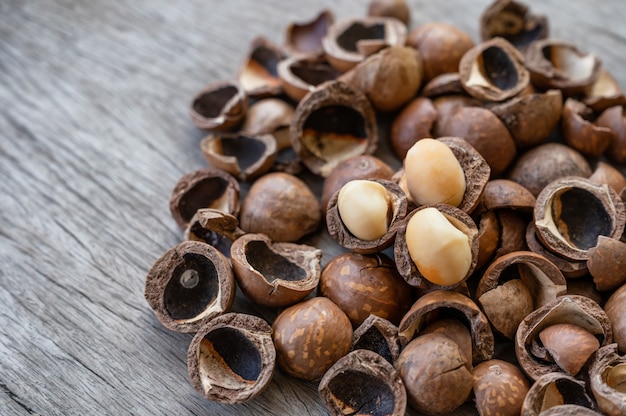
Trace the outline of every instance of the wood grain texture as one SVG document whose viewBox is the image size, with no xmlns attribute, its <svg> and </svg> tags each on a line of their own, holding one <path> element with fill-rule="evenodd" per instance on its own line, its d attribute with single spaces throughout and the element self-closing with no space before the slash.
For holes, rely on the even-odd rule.
<svg viewBox="0 0 626 416">
<path fill-rule="evenodd" d="M 325 415 L 314 383 L 302 383 L 277 370 L 272 385 L 258 400 L 231 407 L 206 401 L 193 390 L 187 377 L 186 350 L 192 336 L 168 332 L 157 322 L 143 297 L 144 276 L 157 257 L 183 237 L 168 211 L 170 191 L 182 174 L 207 165 L 197 146 L 204 133 L 193 127 L 186 113 L 191 96 L 210 81 L 233 78 L 253 37 L 261 35 L 282 43 L 286 23 L 310 19 L 323 8 L 331 8 L 338 18 L 364 14 L 365 2 L 356 0 L 295 2 L 283 0 L 188 1 L 184 2 L 150 1 L 3 0 L 0 9 L 0 414 L 72 415 L 76 414 L 147 415 Z M 532 3 L 534 12 L 550 14 L 552 36 L 573 41 L 583 49 L 595 52 L 622 87 L 626 87 L 626 8 L 622 1 L 551 0 Z M 490 1 L 447 0 L 443 2 L 409 0 L 413 14 L 412 26 L 435 20 L 451 22 L 478 39 L 478 17 Z M 310 240 L 324 249 L 324 264 L 341 250 L 324 235 Z M 270 316 L 275 312 L 254 307 L 239 295 L 234 309 Z M 377 154 L 398 166 L 384 145 Z M 457 414 L 475 414 L 470 405 Z M 320 180 L 313 187 L 319 192 Z"/>
</svg>

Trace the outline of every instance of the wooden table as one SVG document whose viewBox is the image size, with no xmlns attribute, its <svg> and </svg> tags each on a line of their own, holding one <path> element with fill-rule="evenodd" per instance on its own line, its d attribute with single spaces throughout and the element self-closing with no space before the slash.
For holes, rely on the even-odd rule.
<svg viewBox="0 0 626 416">
<path fill-rule="evenodd" d="M 144 278 L 151 265 L 163 252 L 180 241 L 182 234 L 169 214 L 168 201 L 173 186 L 183 174 L 207 165 L 197 146 L 204 133 L 192 126 L 186 111 L 192 95 L 209 82 L 234 77 L 250 41 L 259 34 L 281 43 L 287 23 L 310 19 L 325 7 L 333 10 L 337 19 L 365 14 L 365 1 L 316 0 L 301 2 L 283 0 L 185 1 L 26 1 L 4 0 L 0 8 L 0 414 L 223 415 L 279 415 L 326 414 L 313 383 L 302 383 L 277 370 L 271 387 L 258 399 L 235 407 L 206 401 L 192 389 L 187 376 L 186 351 L 192 336 L 168 332 L 156 319 L 143 297 Z M 595 52 L 622 86 L 626 88 L 626 7 L 622 1 L 551 0 L 532 3 L 532 11 L 550 15 L 552 36 L 571 40 L 583 50 Z M 454 23 L 478 40 L 478 17 L 490 1 L 427 1 L 409 1 L 413 12 L 412 27 L 434 20 Z M 340 250 L 322 236 L 325 262 Z M 233 310 L 255 310 L 240 295 Z M 384 149 L 377 154 L 399 166 Z M 469 406 L 458 414 L 473 414 Z"/>
</svg>

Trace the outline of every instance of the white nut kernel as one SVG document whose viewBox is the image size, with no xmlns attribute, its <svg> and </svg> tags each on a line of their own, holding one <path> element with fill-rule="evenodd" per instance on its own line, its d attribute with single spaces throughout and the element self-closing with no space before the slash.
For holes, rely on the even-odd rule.
<svg viewBox="0 0 626 416">
<path fill-rule="evenodd" d="M 408 191 L 412 199 L 420 205 L 435 204 L 443 203 L 457 207 L 461 204 L 466 188 L 466 184 L 464 172 L 459 162 L 449 147 L 443 142 L 430 138 L 426 138 L 417 141 L 408 151 L 404 161 L 404 167 Z"/>
<path fill-rule="evenodd" d="M 450 286 L 461 282 L 469 271 L 472 261 L 472 255 L 469 237 L 458 229 L 436 208 L 429 207 L 416 212 L 407 223 L 406 232 L 406 244 L 411 258 L 423 277 L 434 284 L 442 286 Z"/>
<path fill-rule="evenodd" d="M 350 232 L 356 237 L 362 240 L 369 241 L 375 240 L 381 237 L 386 233 L 389 221 L 388 216 L 390 208 L 390 198 L 384 186 L 377 182 L 366 180 L 354 180 L 345 184 L 339 192 L 337 204 L 339 214 L 343 223 Z"/>
</svg>

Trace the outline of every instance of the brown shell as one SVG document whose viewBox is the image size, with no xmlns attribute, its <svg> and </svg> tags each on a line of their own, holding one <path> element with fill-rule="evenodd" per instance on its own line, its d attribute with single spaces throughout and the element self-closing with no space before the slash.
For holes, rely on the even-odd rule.
<svg viewBox="0 0 626 416">
<path fill-rule="evenodd" d="M 264 234 L 254 234 L 250 233 L 244 235 L 232 243 L 230 257 L 238 284 L 245 295 L 259 305 L 274 307 L 291 305 L 303 299 L 317 287 L 321 273 L 321 250 L 307 245 L 281 242 L 274 242 Z"/>
<path fill-rule="evenodd" d="M 547 184 L 559 178 L 567 176 L 572 176 L 589 177 L 592 172 L 590 165 L 583 155 L 577 151 L 563 144 L 557 143 L 547 143 L 530 149 L 523 153 L 513 165 L 510 170 L 507 177 L 512 180 L 521 184 L 531 192 L 536 197 Z"/>
<path fill-rule="evenodd" d="M 494 328 L 510 339 L 514 338 L 518 325 L 529 312 L 544 305 L 567 292 L 566 281 L 560 270 L 543 256 L 527 251 L 518 251 L 506 254 L 495 259 L 484 272 L 478 284 L 475 296 Z M 513 280 L 519 280 L 527 291 L 532 303 L 528 305 L 523 304 L 524 296 L 520 296 L 518 287 L 511 293 L 506 292 Z M 525 312 L 520 316 L 520 310 Z"/>
<path fill-rule="evenodd" d="M 561 122 L 564 143 L 585 155 L 591 157 L 597 157 L 602 155 L 615 138 L 614 132 L 610 128 L 598 126 L 593 123 L 595 115 L 591 109 L 581 102 L 571 98 L 567 98 L 563 107 L 563 112 Z"/>
<path fill-rule="evenodd" d="M 561 371 L 557 364 L 549 360 L 549 354 L 541 344 L 538 338 L 540 332 L 549 326 L 564 323 L 576 325 L 586 330 L 597 337 L 601 346 L 609 344 L 613 341 L 613 333 L 608 316 L 596 302 L 584 296 L 574 295 L 565 295 L 557 298 L 527 315 L 518 327 L 515 340 L 515 351 L 520 366 L 531 379 L 535 380 L 548 373 Z"/>
<path fill-rule="evenodd" d="M 469 329 L 460 319 L 453 317 L 435 320 L 422 328 L 419 336 L 430 333 L 438 333 L 446 336 L 455 342 L 464 358 L 467 369 L 471 371 L 473 367 L 472 364 L 472 355 L 473 347 L 472 336 Z"/>
<path fill-rule="evenodd" d="M 606 185 L 597 185 L 584 178 L 576 177 L 565 177 L 554 181 L 547 185 L 538 196 L 534 213 L 534 223 L 537 236 L 548 249 L 563 257 L 575 260 L 585 260 L 589 257 L 588 250 L 596 245 L 600 235 L 618 239 L 622 236 L 626 219 L 624 204 L 618 195 Z"/>
<path fill-rule="evenodd" d="M 410 24 L 410 9 L 405 0 L 370 0 L 367 9 L 367 15 L 373 17 L 390 17 L 398 19 L 407 26 Z"/>
<path fill-rule="evenodd" d="M 359 155 L 348 159 L 336 166 L 324 180 L 321 198 L 321 207 L 324 214 L 327 211 L 328 203 L 333 194 L 339 190 L 344 185 L 352 180 L 371 179 L 380 179 L 391 180 L 394 172 L 390 166 L 382 160 L 375 156 L 371 155 Z"/>
<path fill-rule="evenodd" d="M 371 154 L 375 151 L 378 141 L 378 132 L 375 113 L 368 100 L 361 92 L 340 81 L 332 81 L 320 85 L 300 101 L 296 109 L 290 132 L 293 149 L 309 170 L 316 174 L 326 177 L 334 167 L 351 157 L 363 154 Z"/>
<path fill-rule="evenodd" d="M 544 39 L 531 43 L 526 52 L 526 66 L 530 73 L 532 83 L 543 89 L 560 89 L 565 97 L 583 94 L 590 88 L 599 76 L 601 65 L 600 60 L 594 55 L 581 52 L 575 45 L 555 39 Z"/>
<path fill-rule="evenodd" d="M 329 200 L 326 215 L 326 224 L 330 237 L 340 245 L 354 252 L 362 254 L 370 254 L 379 252 L 393 245 L 398 229 L 403 226 L 403 220 L 408 211 L 408 204 L 406 196 L 403 190 L 396 183 L 383 179 L 368 179 L 379 184 L 385 188 L 390 199 L 390 218 L 386 233 L 377 239 L 368 241 L 360 239 L 352 234 L 344 224 L 341 218 L 338 205 L 338 200 L 341 189 L 335 192 Z"/>
<path fill-rule="evenodd" d="M 442 334 L 430 333 L 421 336 L 411 341 L 402 351 L 397 361 L 396 366 L 405 384 L 410 405 L 421 413 L 434 414 L 449 414 L 467 400 L 471 392 L 472 382 L 471 374 L 465 365 L 465 358 L 454 341 Z"/>
<path fill-rule="evenodd" d="M 212 319 L 228 311 L 234 302 L 235 294 L 235 279 L 228 259 L 212 246 L 198 241 L 184 241 L 168 250 L 153 264 L 146 277 L 144 291 L 144 295 L 158 320 L 168 329 L 178 332 L 195 332 Z"/>
<path fill-rule="evenodd" d="M 417 97 L 408 103 L 395 117 L 392 123 L 388 139 L 394 153 L 400 160 L 404 160 L 407 152 L 419 139 L 433 137 L 432 129 L 438 117 L 437 112 L 431 100 L 425 97 Z"/>
<path fill-rule="evenodd" d="M 343 74 L 339 79 L 347 83 L 365 94 L 374 108 L 381 112 L 391 112 L 402 107 L 415 96 L 421 85 L 423 74 L 423 64 L 420 55 L 412 47 L 397 45 L 393 45 L 378 52 L 366 58 L 349 71 Z"/>
<path fill-rule="evenodd" d="M 479 203 L 482 195 L 488 183 L 491 172 L 491 170 L 487 162 L 473 146 L 461 137 L 439 137 L 438 140 L 446 144 L 459 162 L 464 172 L 466 184 L 466 189 L 462 200 L 458 208 L 467 213 L 471 213 Z"/>
<path fill-rule="evenodd" d="M 281 83 L 277 73 L 277 66 L 280 61 L 285 58 L 285 53 L 281 48 L 262 36 L 258 36 L 252 40 L 246 56 L 238 74 L 237 79 L 248 96 L 258 98 L 281 95 L 282 90 Z"/>
<path fill-rule="evenodd" d="M 597 289 L 601 291 L 615 289 L 626 283 L 626 243 L 616 239 L 600 235 L 596 246 L 589 249 L 588 254 L 587 265 L 589 272 L 593 277 Z"/>
<path fill-rule="evenodd" d="M 520 95 L 498 104 L 490 106 L 490 110 L 500 118 L 508 129 L 518 149 L 530 148 L 546 141 L 557 126 L 561 117 L 563 101 L 560 90 L 549 90 L 544 93 L 539 93 Z"/>
<path fill-rule="evenodd" d="M 473 389 L 476 407 L 481 415 L 519 415 L 521 410 L 522 405 L 530 386 L 527 380 L 519 368 L 515 365 L 505 361 L 497 359 L 491 359 L 480 363 L 475 367 L 472 373 L 473 379 Z"/>
<path fill-rule="evenodd" d="M 334 21 L 334 16 L 331 10 L 326 9 L 319 12 L 317 16 L 307 21 L 301 22 L 295 22 L 288 25 L 285 32 L 285 48 L 290 55 L 301 54 L 320 54 L 323 52 L 322 43 L 323 38 Z"/>
<path fill-rule="evenodd" d="M 252 184 L 241 206 L 240 227 L 247 232 L 265 234 L 274 241 L 293 242 L 308 234 L 316 231 L 321 222 L 320 208 L 316 197 L 306 183 L 297 177 L 286 173 L 274 172 L 263 175 Z"/>
<path fill-rule="evenodd" d="M 220 210 L 236 217 L 239 213 L 240 207 L 240 187 L 238 182 L 232 175 L 219 169 L 200 169 L 183 175 L 179 180 L 172 191 L 169 203 L 171 215 L 182 230 L 186 229 L 198 209 L 205 208 L 212 208 Z"/>
<path fill-rule="evenodd" d="M 432 98 L 440 96 L 462 94 L 460 95 L 466 94 L 462 84 L 460 74 L 457 72 L 451 72 L 438 75 L 429 81 L 422 89 L 420 95 L 427 98 Z"/>
<path fill-rule="evenodd" d="M 305 95 L 312 91 L 319 85 L 325 82 L 335 80 L 340 73 L 328 63 L 323 55 L 296 55 L 285 59 L 280 62 L 277 67 L 277 71 L 284 91 L 290 98 L 297 102 L 301 100 Z"/>
<path fill-rule="evenodd" d="M 193 123 L 199 128 L 206 130 L 228 130 L 238 125 L 245 117 L 248 106 L 248 97 L 243 88 L 239 83 L 231 81 L 221 81 L 209 85 L 195 95 L 191 103 L 189 109 L 189 114 Z"/>
<path fill-rule="evenodd" d="M 395 363 L 400 352 L 400 347 L 398 337 L 398 331 L 397 327 L 387 320 L 371 313 L 354 331 L 351 350 L 366 349 L 374 352 L 386 359 L 391 364 Z"/>
<path fill-rule="evenodd" d="M 436 205 L 424 205 L 417 208 L 409 213 L 398 226 L 394 246 L 394 254 L 396 266 L 401 276 L 412 286 L 422 289 L 452 289 L 461 286 L 471 275 L 475 269 L 477 261 L 479 245 L 478 236 L 478 230 L 476 225 L 470 216 L 458 208 L 444 204 Z M 472 262 L 465 277 L 455 285 L 442 287 L 429 282 L 419 271 L 412 259 L 408 251 L 406 241 L 406 226 L 408 222 L 415 213 L 427 207 L 433 207 L 437 209 L 458 229 L 467 235 L 471 249 L 472 257 Z"/>
<path fill-rule="evenodd" d="M 611 344 L 599 349 L 590 367 L 589 374 L 589 386 L 598 404 L 599 409 L 606 415 L 611 416 L 620 416 L 626 414 L 626 394 L 624 386 L 626 383 L 626 356 L 619 354 L 616 344 Z"/>
<path fill-rule="evenodd" d="M 276 353 L 272 340 L 272 330 L 269 324 L 259 317 L 238 313 L 229 313 L 216 318 L 200 328 L 190 343 L 187 356 L 189 377 L 194 388 L 207 399 L 230 404 L 246 402 L 258 396 L 270 383 L 274 372 Z"/>
<path fill-rule="evenodd" d="M 596 406 L 592 398 L 587 394 L 584 382 L 563 373 L 555 372 L 545 374 L 538 378 L 531 386 L 524 400 L 522 407 L 521 415 L 526 416 L 537 416 L 546 414 L 570 416 L 581 415 L 599 415 L 594 411 Z"/>
<path fill-rule="evenodd" d="M 430 22 L 419 26 L 410 31 L 407 37 L 406 44 L 417 49 L 422 57 L 424 62 L 424 80 L 428 81 L 439 75 L 446 73 L 457 72 L 459 67 L 459 63 L 463 55 L 474 46 L 474 42 L 469 34 L 454 25 L 442 22 Z"/>
<path fill-rule="evenodd" d="M 293 106 L 285 101 L 277 98 L 265 98 L 257 101 L 249 107 L 244 123 L 241 127 L 241 131 L 250 134 L 259 134 L 268 133 L 273 134 L 278 130 L 290 126 L 294 115 L 295 110 Z M 277 139 L 277 148 L 281 148 L 282 146 Z M 291 141 L 287 140 L 289 146 Z"/>
<path fill-rule="evenodd" d="M 528 222 L 527 216 L 524 215 L 520 212 L 510 209 L 499 209 L 495 211 L 498 220 L 500 231 L 500 242 L 495 254 L 496 258 L 515 251 L 523 251 L 528 250 L 525 239 L 525 234 Z"/>
<path fill-rule="evenodd" d="M 207 208 L 203 208 L 198 210 L 189 223 L 184 233 L 184 240 L 200 241 L 213 246 L 226 256 L 230 258 L 230 249 L 232 242 L 238 238 L 243 234 L 242 230 L 238 228 L 238 219 L 232 215 L 219 210 Z"/>
<path fill-rule="evenodd" d="M 411 306 L 413 299 L 411 288 L 402 278 L 395 269 L 393 260 L 384 254 L 364 255 L 346 251 L 330 260 L 323 270 L 320 280 L 318 294 L 330 299 L 345 312 L 355 327 L 359 325 L 372 315 L 376 315 L 389 321 L 396 325 Z"/>
<path fill-rule="evenodd" d="M 230 134 L 210 134 L 201 141 L 200 148 L 204 156 L 213 167 L 228 172 L 242 181 L 250 180 L 261 175 L 269 170 L 274 162 L 277 151 L 276 139 L 270 134 L 248 134 L 244 133 Z"/>
<path fill-rule="evenodd" d="M 605 68 L 601 68 L 599 76 L 590 88 L 583 100 L 584 103 L 591 108 L 594 112 L 599 113 L 610 107 L 617 106 L 621 106 L 626 104 L 626 98 L 617 82 L 613 77 Z"/>
<path fill-rule="evenodd" d="M 592 174 L 588 179 L 592 182 L 598 184 L 606 184 L 619 194 L 622 190 L 626 188 L 626 178 L 620 170 L 613 166 L 600 160 L 597 164 L 595 169 Z"/>
<path fill-rule="evenodd" d="M 478 227 L 479 252 L 478 255 L 476 270 L 481 270 L 493 257 L 500 243 L 500 228 L 497 217 L 494 211 L 486 211 L 479 214 L 479 216 L 473 215 L 474 220 Z"/>
<path fill-rule="evenodd" d="M 624 284 L 613 293 L 605 303 L 604 309 L 611 323 L 614 335 L 614 340 L 618 345 L 619 350 L 623 353 L 626 353 L 626 284 Z"/>
<path fill-rule="evenodd" d="M 530 251 L 541 255 L 556 265 L 566 278 L 578 278 L 587 274 L 587 261 L 582 261 L 570 260 L 557 255 L 547 249 L 536 236 L 534 223 L 532 221 L 528 223 L 525 235 L 525 240 Z"/>
<path fill-rule="evenodd" d="M 460 62 L 458 71 L 461 77 L 462 85 L 469 95 L 483 101 L 502 101 L 515 96 L 525 89 L 530 80 L 530 76 L 524 65 L 524 57 L 513 45 L 503 38 L 494 38 L 474 46 L 464 54 Z"/>
<path fill-rule="evenodd" d="M 486 183 L 479 206 L 477 210 L 481 211 L 501 209 L 508 209 L 519 210 L 523 212 L 531 212 L 534 208 L 536 200 L 533 194 L 522 185 L 516 182 L 506 179 L 494 179 Z"/>
<path fill-rule="evenodd" d="M 306 380 L 313 381 L 321 379 L 325 372 L 338 360 L 349 352 L 353 333 L 351 323 L 343 311 L 329 299 L 324 297 L 314 297 L 284 309 L 276 318 L 273 324 L 274 342 L 276 348 L 278 364 L 283 371 L 295 377 Z M 316 351 L 325 351 L 317 355 Z"/>
<path fill-rule="evenodd" d="M 501 37 L 512 43 L 517 49 L 524 50 L 534 41 L 548 37 L 549 26 L 547 17 L 542 15 L 535 15 L 530 12 L 527 5 L 513 0 L 496 0 L 481 14 L 480 21 L 480 32 L 482 41 L 497 37 Z"/>
<path fill-rule="evenodd" d="M 464 138 L 486 161 L 490 167 L 492 177 L 499 177 L 512 162 L 516 154 L 516 146 L 507 128 L 495 114 L 486 108 L 476 107 L 460 107 L 448 118 L 443 126 L 439 120 L 437 134 L 441 136 L 452 136 Z"/>
<path fill-rule="evenodd" d="M 405 415 L 407 400 L 407 393 L 400 375 L 392 365 L 382 357 L 374 352 L 367 350 L 356 350 L 339 359 L 324 375 L 318 386 L 318 392 L 330 414 L 334 416 L 341 416 L 353 413 L 358 408 L 358 414 L 367 415 L 378 415 L 401 416 Z"/>
<path fill-rule="evenodd" d="M 399 339 L 402 345 L 406 345 L 414 338 L 419 335 L 420 331 L 433 320 L 445 316 L 459 318 L 468 325 L 472 338 L 472 361 L 475 365 L 482 361 L 492 358 L 494 351 L 494 337 L 488 320 L 472 299 L 458 292 L 447 290 L 437 290 L 425 294 L 417 300 L 403 318 L 398 327 Z"/>
<path fill-rule="evenodd" d="M 610 107 L 603 111 L 596 121 L 597 126 L 609 128 L 615 135 L 613 142 L 609 146 L 606 151 L 606 155 L 612 160 L 621 164 L 626 164 L 626 106 L 619 105 L 619 106 Z"/>
<path fill-rule="evenodd" d="M 329 63 L 342 73 L 351 69 L 368 56 L 386 47 L 396 45 L 404 45 L 407 31 L 406 26 L 396 18 L 378 17 L 367 17 L 340 20 L 331 25 L 322 41 L 323 48 Z"/>
</svg>

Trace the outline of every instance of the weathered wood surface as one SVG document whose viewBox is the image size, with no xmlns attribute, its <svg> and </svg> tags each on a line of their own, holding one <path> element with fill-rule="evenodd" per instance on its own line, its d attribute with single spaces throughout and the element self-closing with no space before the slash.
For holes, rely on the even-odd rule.
<svg viewBox="0 0 626 416">
<path fill-rule="evenodd" d="M 188 1 L 30 1 L 2 0 L 0 8 L 0 414 L 229 415 L 316 415 L 325 413 L 314 384 L 298 382 L 277 370 L 272 385 L 259 399 L 234 407 L 205 401 L 192 389 L 187 377 L 186 350 L 192 336 L 172 333 L 158 323 L 143 297 L 144 276 L 156 257 L 182 239 L 167 204 L 172 187 L 184 173 L 207 165 L 197 147 L 203 133 L 193 127 L 186 113 L 191 96 L 208 82 L 233 77 L 252 38 L 259 34 L 281 43 L 287 22 L 309 19 L 326 6 L 341 18 L 365 13 L 365 2 L 321 0 L 298 2 L 284 0 Z M 622 85 L 626 88 L 626 7 L 622 1 L 552 0 L 531 3 L 533 11 L 550 14 L 552 36 L 571 40 L 583 49 L 595 52 Z M 413 14 L 412 27 L 435 19 L 455 23 L 478 40 L 478 16 L 490 1 L 418 1 L 410 1 Z M 322 237 L 326 263 L 339 249 Z M 251 310 L 246 301 L 239 297 L 234 310 Z M 378 155 L 392 161 L 384 146 Z"/>
</svg>

